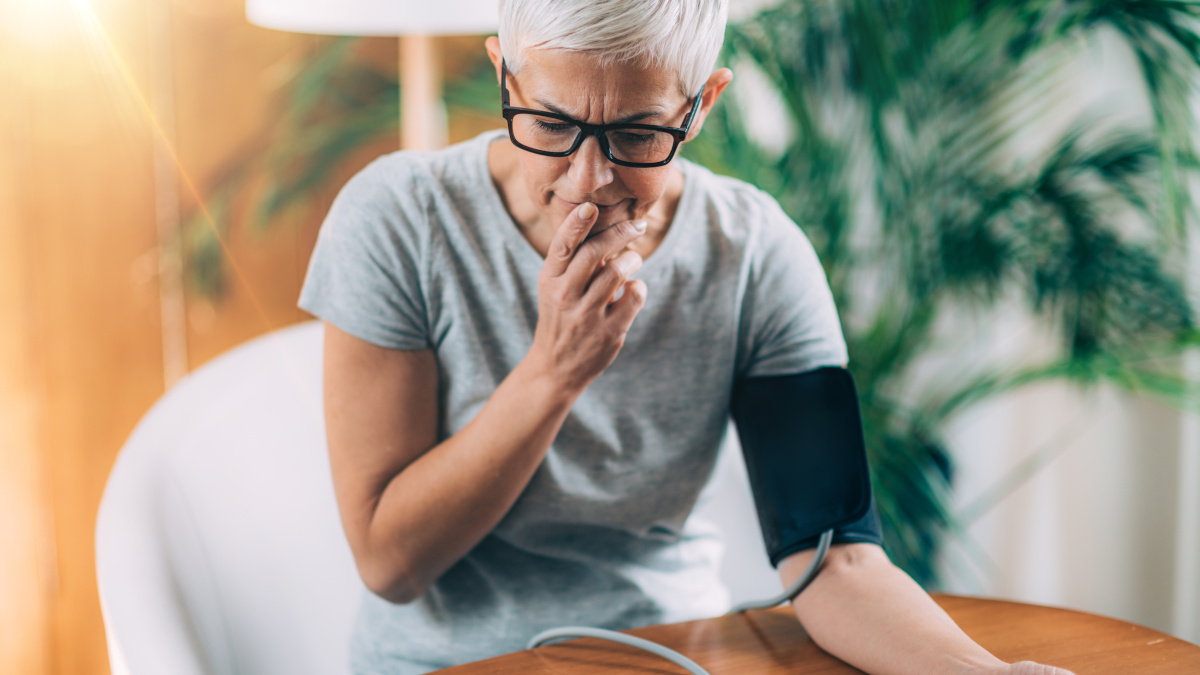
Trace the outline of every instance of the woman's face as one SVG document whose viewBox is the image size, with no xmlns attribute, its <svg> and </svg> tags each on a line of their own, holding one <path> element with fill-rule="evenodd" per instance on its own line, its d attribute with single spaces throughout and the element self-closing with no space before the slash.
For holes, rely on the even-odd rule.
<svg viewBox="0 0 1200 675">
<path fill-rule="evenodd" d="M 632 122 L 663 126 L 681 127 L 697 92 L 681 93 L 675 72 L 621 63 L 602 69 L 595 58 L 585 53 L 556 50 L 530 50 L 518 75 L 508 74 L 507 84 L 511 106 L 558 112 L 593 125 Z M 518 152 L 526 193 L 547 223 L 556 229 L 577 205 L 590 201 L 600 209 L 594 232 L 621 221 L 644 217 L 663 194 L 674 170 L 671 165 L 650 168 L 617 166 L 606 158 L 595 137 L 588 137 L 574 153 L 566 157 L 549 157 L 522 151 Z M 710 93 L 707 85 L 701 108 L 692 124 L 689 138 L 695 135 L 725 82 Z M 487 47 L 499 74 L 500 55 L 498 38 L 489 38 Z"/>
</svg>

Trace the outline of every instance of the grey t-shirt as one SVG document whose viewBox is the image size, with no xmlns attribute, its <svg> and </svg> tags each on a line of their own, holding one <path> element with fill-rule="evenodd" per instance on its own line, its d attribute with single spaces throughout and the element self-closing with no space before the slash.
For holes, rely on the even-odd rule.
<svg viewBox="0 0 1200 675">
<path fill-rule="evenodd" d="M 355 673 L 408 675 L 519 650 L 538 631 L 566 624 L 622 628 L 717 615 L 727 609 L 728 595 L 716 576 L 721 544 L 710 527 L 688 518 L 712 472 L 727 424 L 734 378 L 795 373 L 848 360 L 838 318 L 823 271 L 808 241 L 772 198 L 756 188 L 679 159 L 674 162 L 686 177 L 676 215 L 665 237 L 636 276 L 647 284 L 648 297 L 615 361 L 576 401 L 542 464 L 510 512 L 467 556 L 453 566 L 418 600 L 402 607 L 365 593 L 351 648 Z M 435 153 L 399 152 L 378 158 L 343 187 L 323 224 L 299 306 L 363 340 L 386 348 L 435 351 L 438 372 L 439 439 L 461 431 L 530 348 L 537 320 L 537 279 L 543 260 L 508 215 L 487 169 L 487 145 L 503 135 L 492 132 Z"/>
</svg>

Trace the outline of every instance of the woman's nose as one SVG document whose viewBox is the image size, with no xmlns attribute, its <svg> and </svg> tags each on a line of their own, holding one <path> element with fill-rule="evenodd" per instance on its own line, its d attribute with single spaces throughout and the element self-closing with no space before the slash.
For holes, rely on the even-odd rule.
<svg viewBox="0 0 1200 675">
<path fill-rule="evenodd" d="M 577 188 L 584 193 L 592 193 L 613 181 L 612 164 L 604 154 L 596 137 L 590 136 L 582 142 L 578 150 L 570 156 L 570 164 L 568 176 Z"/>
</svg>

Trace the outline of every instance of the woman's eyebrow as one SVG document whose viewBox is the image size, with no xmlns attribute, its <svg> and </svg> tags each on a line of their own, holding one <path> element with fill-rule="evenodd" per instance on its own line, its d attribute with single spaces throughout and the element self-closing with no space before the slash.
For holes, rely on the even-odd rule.
<svg viewBox="0 0 1200 675">
<path fill-rule="evenodd" d="M 650 118 L 663 116 L 661 112 L 653 111 L 646 111 L 627 116 L 623 118 L 609 123 L 610 124 L 624 124 L 635 123 Z M 552 112 L 576 119 L 569 113 L 561 109 L 553 104 L 542 99 L 535 99 L 535 102 Z"/>
</svg>

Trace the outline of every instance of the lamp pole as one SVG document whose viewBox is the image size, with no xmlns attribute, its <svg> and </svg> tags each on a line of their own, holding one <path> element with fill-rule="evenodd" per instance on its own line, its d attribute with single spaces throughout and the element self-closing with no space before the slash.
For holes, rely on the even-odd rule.
<svg viewBox="0 0 1200 675">
<path fill-rule="evenodd" d="M 400 141 L 402 149 L 433 150 L 444 146 L 447 141 L 446 116 L 442 101 L 440 60 L 435 37 L 417 34 L 399 37 L 399 63 L 398 67 L 400 90 Z"/>
</svg>

